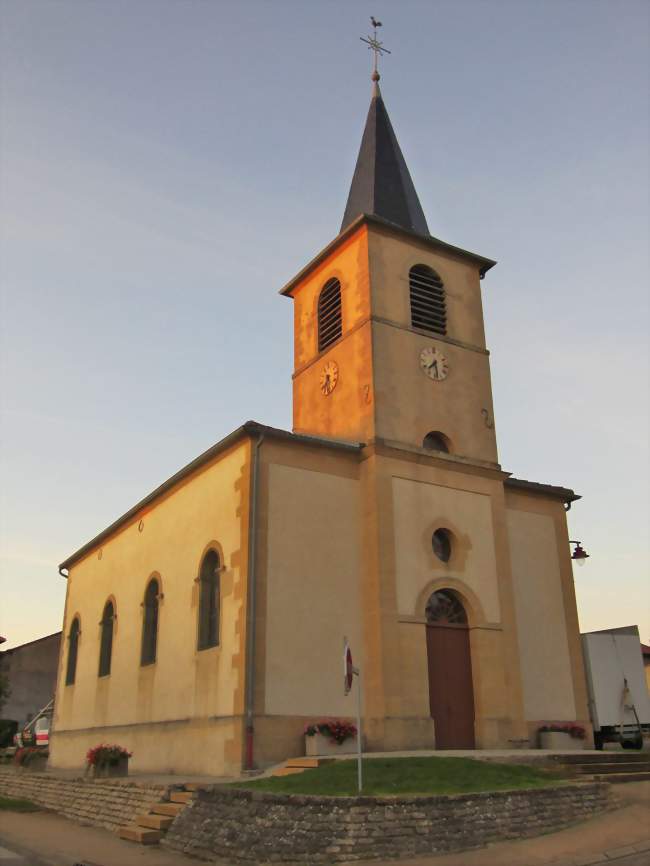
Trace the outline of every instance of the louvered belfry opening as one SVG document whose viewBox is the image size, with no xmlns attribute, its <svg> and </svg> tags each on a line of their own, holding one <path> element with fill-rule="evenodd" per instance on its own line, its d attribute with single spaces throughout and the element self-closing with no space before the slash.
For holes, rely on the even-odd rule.
<svg viewBox="0 0 650 866">
<path fill-rule="evenodd" d="M 445 294 L 443 282 L 433 269 L 425 265 L 415 265 L 409 272 L 409 281 L 412 327 L 446 336 L 447 330 Z"/>
<path fill-rule="evenodd" d="M 341 337 L 342 331 L 341 298 L 341 285 L 337 278 L 333 278 L 327 282 L 321 291 L 318 303 L 318 351 L 322 351 L 335 342 Z"/>
</svg>

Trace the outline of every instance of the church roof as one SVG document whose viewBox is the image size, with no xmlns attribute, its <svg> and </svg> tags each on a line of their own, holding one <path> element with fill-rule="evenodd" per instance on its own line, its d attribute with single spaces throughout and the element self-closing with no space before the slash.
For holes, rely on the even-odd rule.
<svg viewBox="0 0 650 866">
<path fill-rule="evenodd" d="M 342 232 L 361 215 L 366 214 L 377 216 L 408 230 L 429 236 L 428 226 L 413 183 L 386 109 L 378 84 L 375 83 L 341 228 Z"/>
<path fill-rule="evenodd" d="M 351 452 L 359 452 L 363 446 L 359 443 L 307 434 L 299 434 L 261 424 L 255 421 L 249 420 L 208 449 L 160 485 L 95 537 L 85 544 L 59 565 L 59 572 L 72 566 L 118 530 L 139 515 L 142 510 L 191 474 L 246 436 L 263 436 L 295 443 L 341 450 Z"/>
</svg>

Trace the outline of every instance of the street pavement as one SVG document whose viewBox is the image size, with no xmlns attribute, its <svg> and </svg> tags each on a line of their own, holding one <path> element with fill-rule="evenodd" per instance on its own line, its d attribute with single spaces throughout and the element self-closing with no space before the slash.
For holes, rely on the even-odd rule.
<svg viewBox="0 0 650 866">
<path fill-rule="evenodd" d="M 0 845 L 0 866 L 47 866 L 45 862 L 32 853 L 21 853 L 13 847 L 7 848 Z"/>
</svg>

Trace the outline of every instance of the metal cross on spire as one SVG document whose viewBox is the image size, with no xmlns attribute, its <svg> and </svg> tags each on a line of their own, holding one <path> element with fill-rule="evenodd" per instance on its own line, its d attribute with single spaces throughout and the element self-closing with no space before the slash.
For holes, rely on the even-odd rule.
<svg viewBox="0 0 650 866">
<path fill-rule="evenodd" d="M 365 42 L 370 50 L 374 52 L 373 69 L 371 80 L 374 82 L 378 82 L 380 78 L 378 71 L 378 57 L 383 54 L 391 54 L 389 50 L 383 47 L 383 43 L 378 40 L 377 35 L 377 29 L 382 26 L 382 22 L 378 21 L 372 16 L 370 18 L 373 29 L 373 36 L 364 37 L 360 37 L 361 41 Z"/>
</svg>

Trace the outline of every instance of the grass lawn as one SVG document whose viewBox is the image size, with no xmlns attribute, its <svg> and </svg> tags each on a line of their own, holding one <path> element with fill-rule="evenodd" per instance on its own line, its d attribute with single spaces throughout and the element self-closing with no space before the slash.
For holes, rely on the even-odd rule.
<svg viewBox="0 0 650 866">
<path fill-rule="evenodd" d="M 28 800 L 9 798 L 0 795 L 0 810 L 14 811 L 19 812 L 31 812 L 40 810 L 40 807 Z"/>
<path fill-rule="evenodd" d="M 558 783 L 561 778 L 556 772 L 521 765 L 503 764 L 456 757 L 407 757 L 403 758 L 376 758 L 363 760 L 363 793 L 375 795 L 446 794 L 536 788 Z M 357 794 L 357 760 L 336 761 L 293 775 L 230 783 L 229 787 L 252 789 L 278 793 L 347 796 Z"/>
</svg>

